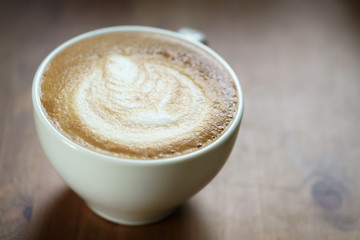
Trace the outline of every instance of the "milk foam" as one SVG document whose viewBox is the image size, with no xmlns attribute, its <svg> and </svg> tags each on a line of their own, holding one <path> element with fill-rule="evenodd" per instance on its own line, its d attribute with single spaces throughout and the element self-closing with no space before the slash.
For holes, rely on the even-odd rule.
<svg viewBox="0 0 360 240">
<path fill-rule="evenodd" d="M 179 137 L 183 138 L 187 135 L 192 135 L 207 122 L 209 108 L 206 96 L 192 79 L 182 73 L 178 70 L 157 61 L 134 59 L 126 56 L 112 55 L 100 59 L 94 68 L 92 73 L 82 80 L 76 91 L 73 106 L 78 117 L 89 130 L 105 139 L 122 144 L 134 144 L 142 146 L 153 146 L 164 141 L 170 141 Z"/>
<path fill-rule="evenodd" d="M 42 76 L 40 96 L 44 112 L 54 127 L 65 136 L 76 143 L 91 150 L 112 156 L 130 159 L 155 159 L 173 157 L 189 153 L 212 143 L 227 129 L 236 113 L 237 95 L 232 78 L 218 60 L 200 48 L 188 42 L 160 34 L 137 32 L 131 33 L 122 32 L 101 35 L 82 40 L 68 47 L 55 56 L 48 65 Z"/>
</svg>

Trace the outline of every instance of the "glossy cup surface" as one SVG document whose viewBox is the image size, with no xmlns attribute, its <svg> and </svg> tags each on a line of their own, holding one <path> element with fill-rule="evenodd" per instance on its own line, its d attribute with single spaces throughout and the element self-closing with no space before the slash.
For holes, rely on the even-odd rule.
<svg viewBox="0 0 360 240">
<path fill-rule="evenodd" d="M 68 185 L 72 189 L 85 200 L 89 207 L 97 214 L 111 221 L 128 225 L 140 225 L 150 223 L 161 219 L 169 214 L 175 208 L 198 192 L 212 180 L 220 170 L 228 158 L 235 142 L 243 113 L 243 97 L 240 84 L 235 74 L 231 68 L 221 57 L 208 47 L 198 42 L 188 40 L 178 33 L 161 29 L 138 26 L 120 26 L 106 28 L 93 31 L 78 36 L 61 45 L 48 55 L 39 67 L 34 77 L 32 95 L 34 114 L 37 133 L 44 151 L 55 170 Z M 39 83 L 43 72 L 46 66 L 56 54 L 68 46 L 80 40 L 97 35 L 113 32 L 123 32 L 125 31 L 153 32 L 171 36 L 188 41 L 213 55 L 227 70 L 234 80 L 239 97 L 239 101 L 237 113 L 228 130 L 218 139 L 208 146 L 195 152 L 177 157 L 157 160 L 132 160 L 117 158 L 100 154 L 82 147 L 71 141 L 56 130 L 46 117 L 41 106 L 39 94 Z"/>
</svg>

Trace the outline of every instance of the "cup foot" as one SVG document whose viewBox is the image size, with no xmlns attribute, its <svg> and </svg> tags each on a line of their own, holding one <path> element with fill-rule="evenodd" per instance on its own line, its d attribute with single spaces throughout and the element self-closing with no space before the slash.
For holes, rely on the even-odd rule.
<svg viewBox="0 0 360 240">
<path fill-rule="evenodd" d="M 149 224 L 154 223 L 163 219 L 170 215 L 174 210 L 174 209 L 169 210 L 157 214 L 153 214 L 144 216 L 140 216 L 132 217 L 128 215 L 126 216 L 119 214 L 109 214 L 98 208 L 88 204 L 89 208 L 95 213 L 99 216 L 105 219 L 114 223 L 131 226 L 136 226 L 145 225 Z"/>
</svg>

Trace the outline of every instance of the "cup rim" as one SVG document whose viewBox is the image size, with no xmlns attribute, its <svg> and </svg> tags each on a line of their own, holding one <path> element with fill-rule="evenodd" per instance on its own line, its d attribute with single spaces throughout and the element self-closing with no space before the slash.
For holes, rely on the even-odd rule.
<svg viewBox="0 0 360 240">
<path fill-rule="evenodd" d="M 199 156 L 215 148 L 231 136 L 240 124 L 243 115 L 244 107 L 244 99 L 242 89 L 239 81 L 235 73 L 227 62 L 213 50 L 200 42 L 188 39 L 179 33 L 169 30 L 158 28 L 145 26 L 131 25 L 126 25 L 124 26 L 115 26 L 102 28 L 86 32 L 70 39 L 59 45 L 46 56 L 39 66 L 34 77 L 32 87 L 32 100 L 35 113 L 44 124 L 65 143 L 75 149 L 84 153 L 89 156 L 97 156 L 101 159 L 114 162 L 118 162 L 132 164 L 149 164 L 154 165 L 168 163 L 176 163 Z M 84 147 L 74 142 L 57 130 L 47 117 L 42 106 L 40 99 L 39 89 L 41 77 L 49 62 L 60 52 L 64 49 L 73 44 L 84 39 L 95 36 L 115 32 L 145 32 L 158 33 L 177 38 L 188 42 L 202 49 L 213 56 L 224 66 L 231 76 L 234 82 L 238 96 L 237 112 L 233 120 L 228 128 L 220 137 L 210 144 L 198 150 L 178 156 L 158 159 L 130 159 L 106 155 Z"/>
</svg>

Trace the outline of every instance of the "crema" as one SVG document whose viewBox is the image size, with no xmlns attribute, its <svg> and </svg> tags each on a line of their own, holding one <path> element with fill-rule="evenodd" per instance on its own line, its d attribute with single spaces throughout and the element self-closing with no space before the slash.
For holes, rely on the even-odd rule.
<svg viewBox="0 0 360 240">
<path fill-rule="evenodd" d="M 68 47 L 55 56 L 48 65 L 42 76 L 40 95 L 43 110 L 54 127 L 65 136 L 79 145 L 102 154 L 129 159 L 157 159 L 173 157 L 189 153 L 205 147 L 213 142 L 226 131 L 236 113 L 238 98 L 233 80 L 230 75 L 216 59 L 205 51 L 186 41 L 157 33 L 135 32 L 123 32 L 121 33 L 110 33 L 81 40 Z"/>
</svg>

